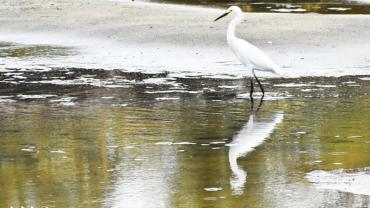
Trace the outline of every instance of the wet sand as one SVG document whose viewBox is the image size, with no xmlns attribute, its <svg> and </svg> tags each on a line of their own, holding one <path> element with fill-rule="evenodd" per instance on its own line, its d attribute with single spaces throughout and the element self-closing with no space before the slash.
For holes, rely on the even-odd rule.
<svg viewBox="0 0 370 208">
<path fill-rule="evenodd" d="M 44 1 L 40 0 L 32 1 L 18 1 L 0 0 L 0 22 L 2 26 L 0 34 L 0 40 L 13 42 L 33 44 L 53 44 L 86 48 L 77 59 L 87 67 L 104 68 L 117 68 L 125 70 L 139 70 L 156 72 L 161 71 L 167 71 L 179 73 L 190 72 L 205 74 L 230 74 L 240 76 L 244 74 L 244 67 L 240 65 L 226 45 L 225 32 L 229 18 L 216 23 L 212 20 L 222 13 L 221 9 L 135 2 L 99 1 L 87 1 L 83 0 L 73 1 Z M 239 36 L 248 40 L 264 50 L 282 67 L 286 76 L 332 76 L 366 74 L 370 74 L 370 38 L 370 31 L 368 27 L 370 16 L 366 15 L 277 14 L 265 13 L 246 13 L 246 19 L 238 29 Z M 89 59 L 87 54 L 92 51 L 97 52 Z M 66 61 L 60 60 L 61 65 L 74 61 Z"/>
</svg>

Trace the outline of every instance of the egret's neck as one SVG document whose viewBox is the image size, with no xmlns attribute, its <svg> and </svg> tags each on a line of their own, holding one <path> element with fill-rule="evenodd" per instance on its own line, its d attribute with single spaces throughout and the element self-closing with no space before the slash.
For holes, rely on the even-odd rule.
<svg viewBox="0 0 370 208">
<path fill-rule="evenodd" d="M 236 38 L 235 33 L 236 27 L 241 23 L 242 19 L 242 14 L 237 14 L 237 16 L 236 14 L 230 23 L 229 22 L 227 33 L 227 40 L 230 41 Z"/>
</svg>

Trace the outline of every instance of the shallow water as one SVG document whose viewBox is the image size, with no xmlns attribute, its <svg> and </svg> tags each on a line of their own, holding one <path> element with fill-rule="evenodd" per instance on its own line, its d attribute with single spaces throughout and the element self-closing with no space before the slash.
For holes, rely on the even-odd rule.
<svg viewBox="0 0 370 208">
<path fill-rule="evenodd" d="M 253 111 L 248 96 L 247 79 L 172 78 L 165 74 L 126 73 L 121 71 L 111 71 L 68 68 L 43 71 L 13 69 L 0 73 L 0 175 L 0 207 L 113 207 L 335 207 L 368 207 L 370 191 L 368 187 L 357 187 L 366 190 L 359 193 L 345 187 L 347 181 L 367 174 L 370 163 L 370 94 L 370 79 L 365 76 L 342 77 L 338 78 L 270 79 L 264 80 L 267 92 L 266 99 L 262 104 L 255 98 Z M 317 174 L 331 174 L 340 179 L 330 186 L 325 185 L 330 179 L 322 181 L 316 179 Z"/>
<path fill-rule="evenodd" d="M 260 1 L 256 0 L 248 1 L 232 1 L 216 0 L 218 1 L 210 0 L 206 1 L 202 0 L 148 0 L 152 2 L 167 3 L 183 4 L 198 5 L 202 5 L 216 7 L 226 7 L 234 5 L 240 6 L 245 12 L 261 12 L 284 13 L 307 13 L 311 12 L 325 14 L 370 14 L 370 1 L 366 0 L 351 1 L 343 0 L 320 0 L 322 1 L 314 0 L 300 0 L 296 1 L 282 0 L 274 0 Z"/>
</svg>

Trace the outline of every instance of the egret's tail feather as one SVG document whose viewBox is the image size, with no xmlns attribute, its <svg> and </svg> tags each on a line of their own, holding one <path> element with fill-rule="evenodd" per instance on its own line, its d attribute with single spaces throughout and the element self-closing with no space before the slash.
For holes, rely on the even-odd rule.
<svg viewBox="0 0 370 208">
<path fill-rule="evenodd" d="M 280 67 L 276 65 L 273 70 L 273 73 L 279 76 L 280 77 L 284 77 L 283 73 L 281 72 L 281 68 Z"/>
</svg>

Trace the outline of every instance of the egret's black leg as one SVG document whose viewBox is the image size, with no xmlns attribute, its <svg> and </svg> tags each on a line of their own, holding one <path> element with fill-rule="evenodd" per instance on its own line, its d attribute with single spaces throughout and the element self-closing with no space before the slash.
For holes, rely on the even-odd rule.
<svg viewBox="0 0 370 208">
<path fill-rule="evenodd" d="M 261 83 L 255 74 L 254 72 L 253 74 L 256 80 L 259 85 L 262 92 L 262 99 L 264 96 L 264 92 L 265 92 L 263 87 Z"/>
<path fill-rule="evenodd" d="M 250 81 L 250 98 L 253 99 L 253 94 L 254 88 L 253 79 L 251 76 Z"/>
</svg>

